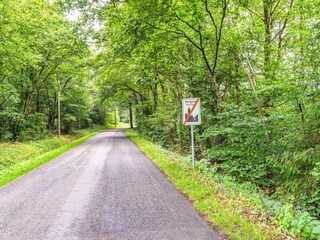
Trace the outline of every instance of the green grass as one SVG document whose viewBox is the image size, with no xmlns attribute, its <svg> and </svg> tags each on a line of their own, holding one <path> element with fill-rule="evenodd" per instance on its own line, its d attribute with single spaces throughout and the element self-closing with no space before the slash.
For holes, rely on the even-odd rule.
<svg viewBox="0 0 320 240">
<path fill-rule="evenodd" d="M 95 126 L 92 128 L 84 129 L 75 131 L 72 135 L 63 135 L 59 138 L 56 136 L 43 140 L 31 141 L 23 143 L 8 143 L 0 144 L 0 186 L 2 186 L 29 172 L 43 164 L 46 163 L 74 147 L 80 144 L 89 138 L 105 129 L 100 126 Z"/>
<path fill-rule="evenodd" d="M 117 124 L 117 128 L 130 128 L 130 123 L 126 123 L 120 122 Z"/>
<path fill-rule="evenodd" d="M 192 168 L 189 160 L 187 164 L 184 157 L 175 153 L 166 150 L 157 145 L 138 136 L 135 131 L 128 129 L 126 133 L 142 150 L 147 156 L 153 160 L 160 170 L 164 172 L 169 180 L 183 193 L 187 196 L 197 210 L 204 215 L 207 221 L 211 222 L 213 227 L 218 229 L 220 233 L 227 236 L 231 239 L 283 239 L 284 237 L 277 234 L 272 225 L 265 221 L 265 216 L 254 209 L 254 198 L 247 198 L 245 194 L 230 190 L 229 187 L 222 182 L 208 177 L 196 168 Z"/>
<path fill-rule="evenodd" d="M 112 115 L 111 119 L 109 116 L 105 123 L 106 128 L 109 129 L 114 129 L 115 127 L 114 118 L 113 116 L 115 115 Z M 126 123 L 118 121 L 117 120 L 116 128 L 130 128 L 130 123 Z"/>
</svg>

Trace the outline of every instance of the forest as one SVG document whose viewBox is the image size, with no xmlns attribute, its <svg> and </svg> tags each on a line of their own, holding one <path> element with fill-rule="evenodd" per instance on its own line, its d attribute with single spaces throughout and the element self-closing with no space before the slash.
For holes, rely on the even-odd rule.
<svg viewBox="0 0 320 240">
<path fill-rule="evenodd" d="M 184 154 L 190 154 L 190 129 L 182 124 L 181 99 L 188 97 L 197 97 L 201 99 L 202 125 L 195 127 L 196 158 L 198 164 L 218 175 L 225 175 L 240 183 L 250 183 L 277 201 L 294 206 L 296 210 L 306 214 L 304 218 L 320 220 L 320 13 L 320 2 L 315 0 L 137 0 L 112 0 L 108 1 L 88 0 L 71 1 L 67 0 L 48 1 L 42 0 L 6 0 L 0 2 L 0 142 L 27 141 L 46 138 L 50 134 L 57 134 L 58 100 L 58 91 L 61 96 L 61 124 L 63 133 L 68 133 L 76 129 L 89 127 L 93 124 L 105 124 L 108 115 L 116 106 L 125 121 L 129 121 L 129 111 L 133 111 L 134 125 L 142 135 L 170 150 Z M 76 19 L 69 20 L 76 15 Z"/>
</svg>

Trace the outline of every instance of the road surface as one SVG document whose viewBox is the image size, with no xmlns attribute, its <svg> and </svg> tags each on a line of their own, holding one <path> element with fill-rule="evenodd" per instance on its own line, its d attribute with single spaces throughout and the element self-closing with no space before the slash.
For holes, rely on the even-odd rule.
<svg viewBox="0 0 320 240">
<path fill-rule="evenodd" d="M 44 165 L 15 181 L 0 188 L 0 240 L 22 240 L 51 239 L 56 240 L 65 239 L 72 240 L 85 239 L 92 240 L 96 239 L 135 240 L 181 240 L 205 240 L 222 239 L 217 233 L 213 231 L 189 203 L 185 197 L 181 195 L 165 177 L 138 148 L 135 144 L 126 137 L 123 129 L 103 132 L 95 136 L 49 163 Z"/>
</svg>

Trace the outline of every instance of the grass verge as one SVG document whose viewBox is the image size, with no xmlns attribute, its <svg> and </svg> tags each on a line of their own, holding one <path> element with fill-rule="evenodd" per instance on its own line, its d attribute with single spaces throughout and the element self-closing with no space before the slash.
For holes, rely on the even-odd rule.
<svg viewBox="0 0 320 240">
<path fill-rule="evenodd" d="M 95 126 L 95 127 L 76 131 L 71 135 L 64 135 L 59 138 L 55 136 L 44 140 L 40 140 L 23 143 L 10 143 L 0 144 L 0 187 L 16 179 L 21 176 L 46 163 L 74 147 L 80 144 L 89 138 L 104 130 L 104 128 L 100 126 Z"/>
<path fill-rule="evenodd" d="M 256 198 L 252 197 L 248 197 L 240 192 L 230 190 L 230 186 L 219 180 L 216 180 L 208 177 L 197 168 L 192 168 L 191 164 L 186 162 L 182 156 L 175 153 L 170 152 L 151 142 L 139 137 L 135 131 L 128 129 L 126 133 L 141 149 L 158 167 L 176 187 L 178 189 L 187 196 L 197 210 L 211 223 L 213 227 L 218 229 L 220 233 L 227 236 L 231 239 L 290 239 L 288 236 L 282 235 L 272 225 L 265 221 L 265 216 L 256 210 Z"/>
</svg>

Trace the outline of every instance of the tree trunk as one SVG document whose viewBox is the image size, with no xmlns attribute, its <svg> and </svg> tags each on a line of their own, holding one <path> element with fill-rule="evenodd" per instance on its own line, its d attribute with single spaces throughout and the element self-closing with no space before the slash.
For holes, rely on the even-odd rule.
<svg viewBox="0 0 320 240">
<path fill-rule="evenodd" d="M 272 30 L 271 21 L 271 4 L 270 0 L 265 0 L 263 1 L 264 15 L 265 33 L 264 48 L 264 70 L 265 78 L 268 82 L 270 80 L 271 64 L 271 50 L 270 45 L 272 41 L 272 37 L 271 28 Z"/>
<path fill-rule="evenodd" d="M 59 78 L 57 79 L 58 83 L 58 88 L 57 97 L 58 107 L 57 105 L 58 109 L 58 136 L 60 139 L 61 131 L 61 127 L 60 116 L 61 118 L 60 109 L 60 80 Z"/>
<path fill-rule="evenodd" d="M 132 107 L 132 103 L 129 104 L 129 109 L 130 123 L 130 128 L 133 128 L 133 118 Z"/>
</svg>

